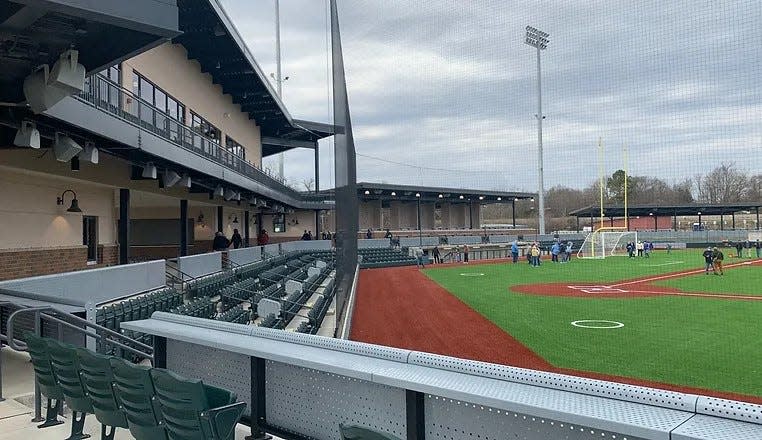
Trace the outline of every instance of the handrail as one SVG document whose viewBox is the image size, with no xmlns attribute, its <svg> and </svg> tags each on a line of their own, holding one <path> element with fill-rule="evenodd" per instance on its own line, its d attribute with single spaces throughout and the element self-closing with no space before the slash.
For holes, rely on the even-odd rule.
<svg viewBox="0 0 762 440">
<path fill-rule="evenodd" d="M 274 183 L 280 186 L 279 190 L 301 200 L 308 200 L 302 193 L 287 185 L 285 180 L 274 174 L 268 169 L 263 169 L 221 145 L 218 141 L 173 118 L 164 111 L 156 107 L 131 91 L 111 81 L 99 74 L 95 74 L 88 78 L 85 91 L 74 97 L 80 100 L 123 119 L 129 123 L 142 127 L 181 147 L 203 155 L 222 165 L 253 178 L 268 178 L 273 182 L 263 182 L 269 185 Z M 138 121 L 130 120 L 134 118 Z"/>
<path fill-rule="evenodd" d="M 28 351 L 27 343 L 17 344 L 14 335 L 16 317 L 24 313 L 33 313 L 43 319 L 62 325 L 66 326 L 88 336 L 111 343 L 149 360 L 153 363 L 154 357 L 152 353 L 146 353 L 115 340 L 107 338 L 97 332 L 99 331 L 124 340 L 128 343 L 133 344 L 139 347 L 153 352 L 153 347 L 130 338 L 120 333 L 63 311 L 51 306 L 46 306 L 42 307 L 31 307 L 17 310 L 10 315 L 7 322 L 7 335 L 9 346 L 15 350 L 22 351 Z M 93 332 L 51 315 L 49 313 L 65 316 L 69 319 L 84 326 L 93 328 L 96 332 Z"/>
</svg>

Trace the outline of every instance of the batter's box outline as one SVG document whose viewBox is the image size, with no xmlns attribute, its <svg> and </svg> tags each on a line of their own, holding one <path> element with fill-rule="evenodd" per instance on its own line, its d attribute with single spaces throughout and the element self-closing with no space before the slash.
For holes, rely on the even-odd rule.
<svg viewBox="0 0 762 440">
<path fill-rule="evenodd" d="M 622 293 L 626 293 L 629 291 L 609 286 L 601 285 L 570 286 L 568 288 L 590 294 L 607 294 Z"/>
</svg>

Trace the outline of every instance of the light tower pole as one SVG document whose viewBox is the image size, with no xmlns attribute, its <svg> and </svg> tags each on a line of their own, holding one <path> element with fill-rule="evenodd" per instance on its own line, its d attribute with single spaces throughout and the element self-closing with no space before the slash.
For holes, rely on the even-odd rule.
<svg viewBox="0 0 762 440">
<path fill-rule="evenodd" d="M 275 0 L 275 8 L 276 54 L 276 83 L 278 96 L 282 101 L 282 85 L 281 54 L 280 20 L 279 4 L 279 0 Z M 281 179 L 284 179 L 284 153 L 282 152 L 278 154 L 278 174 Z"/>
<path fill-rule="evenodd" d="M 525 42 L 526 44 L 536 48 L 537 54 L 537 98 L 538 108 L 536 116 L 538 125 L 538 176 L 539 186 L 538 190 L 539 204 L 538 208 L 539 220 L 539 234 L 545 234 L 545 214 L 544 181 L 543 149 L 542 140 L 542 124 L 544 117 L 542 110 L 541 64 L 541 50 L 545 49 L 549 42 L 549 34 L 539 30 L 531 26 L 527 26 Z"/>
</svg>

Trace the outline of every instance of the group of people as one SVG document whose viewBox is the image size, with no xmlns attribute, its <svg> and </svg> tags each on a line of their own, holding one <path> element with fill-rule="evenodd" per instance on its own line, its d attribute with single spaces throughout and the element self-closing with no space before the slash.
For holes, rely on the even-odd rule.
<svg viewBox="0 0 762 440">
<path fill-rule="evenodd" d="M 626 244 L 626 248 L 629 258 L 641 257 L 650 258 L 650 254 L 654 251 L 654 246 L 653 242 L 647 241 L 637 241 L 635 242 L 631 241 Z"/>
<path fill-rule="evenodd" d="M 469 254 L 470 250 L 468 245 L 464 245 L 462 250 L 458 245 L 451 252 L 451 257 L 453 262 L 462 262 L 468 265 L 469 261 Z M 440 264 L 443 262 L 440 250 L 438 246 L 434 246 L 431 252 L 432 259 L 434 264 Z"/>
<path fill-rule="evenodd" d="M 238 229 L 234 229 L 233 234 L 229 240 L 222 231 L 217 231 L 213 240 L 212 247 L 213 251 L 224 251 L 230 248 L 231 246 L 235 249 L 243 247 L 244 241 Z M 267 245 L 269 242 L 269 236 L 266 230 L 262 230 L 257 240 L 257 245 Z"/>
<path fill-rule="evenodd" d="M 737 258 L 744 258 L 743 254 L 745 249 L 746 254 L 746 258 L 752 258 L 752 249 L 754 249 L 756 254 L 756 258 L 762 258 L 762 245 L 759 239 L 752 243 L 749 239 L 744 242 L 740 241 L 735 243 L 736 255 Z"/>
<path fill-rule="evenodd" d="M 705 259 L 705 275 L 709 275 L 710 270 L 716 275 L 724 275 L 723 268 L 724 253 L 720 249 L 716 247 L 707 247 L 702 255 Z"/>
</svg>

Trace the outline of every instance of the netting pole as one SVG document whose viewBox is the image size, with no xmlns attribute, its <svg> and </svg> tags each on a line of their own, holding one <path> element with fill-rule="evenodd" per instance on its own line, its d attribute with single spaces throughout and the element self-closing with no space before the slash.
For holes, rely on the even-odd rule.
<svg viewBox="0 0 762 440">
<path fill-rule="evenodd" d="M 628 152 L 627 147 L 628 146 L 624 145 L 624 152 L 623 150 L 624 156 L 624 210 L 625 224 L 625 228 L 629 231 L 628 201 Z"/>
<path fill-rule="evenodd" d="M 599 156 L 600 188 L 600 228 L 604 228 L 604 164 L 603 147 L 602 138 L 599 137 Z"/>
</svg>

